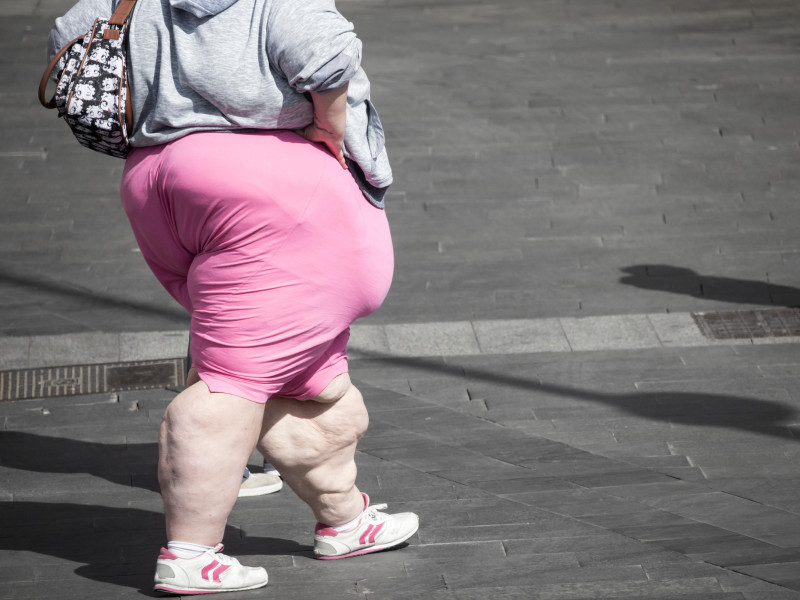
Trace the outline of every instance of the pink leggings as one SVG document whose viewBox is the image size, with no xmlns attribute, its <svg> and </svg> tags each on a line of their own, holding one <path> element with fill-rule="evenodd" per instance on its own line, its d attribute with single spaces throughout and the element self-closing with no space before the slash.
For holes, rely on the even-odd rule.
<svg viewBox="0 0 800 600">
<path fill-rule="evenodd" d="M 121 189 L 122 202 L 145 260 L 165 289 L 191 313 L 191 351 L 195 368 L 212 392 L 227 392 L 261 404 L 273 396 L 307 399 L 319 394 L 335 376 L 347 372 L 346 346 L 350 323 L 377 310 L 389 290 L 393 271 L 393 249 L 385 213 L 368 203 L 351 177 L 326 150 L 288 131 L 272 132 L 219 132 L 195 133 L 165 145 L 134 149 L 127 159 Z"/>
</svg>

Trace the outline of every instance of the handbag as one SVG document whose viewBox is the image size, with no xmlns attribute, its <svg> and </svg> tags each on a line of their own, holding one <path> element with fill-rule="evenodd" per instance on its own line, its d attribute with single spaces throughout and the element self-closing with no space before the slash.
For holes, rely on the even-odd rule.
<svg viewBox="0 0 800 600">
<path fill-rule="evenodd" d="M 49 63 L 40 82 L 38 93 L 40 103 L 47 109 L 57 108 L 59 118 L 63 117 L 79 142 L 84 146 L 93 150 L 124 159 L 131 150 L 127 134 L 133 127 L 127 75 L 126 38 L 129 17 L 137 0 L 122 0 L 109 20 L 98 18 L 89 32 L 76 38 L 64 46 Z M 46 100 L 46 85 L 58 68 L 55 78 L 57 85 L 52 98 Z"/>
</svg>

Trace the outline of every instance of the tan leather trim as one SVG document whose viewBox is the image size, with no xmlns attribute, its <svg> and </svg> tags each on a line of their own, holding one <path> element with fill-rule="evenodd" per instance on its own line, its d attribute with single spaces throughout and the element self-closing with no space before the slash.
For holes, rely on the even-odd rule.
<svg viewBox="0 0 800 600">
<path fill-rule="evenodd" d="M 55 90 L 53 96 L 50 100 L 46 100 L 46 87 L 53 71 L 56 67 L 58 62 L 74 43 L 83 38 L 85 34 L 77 37 L 68 43 L 55 55 L 46 68 L 41 80 L 38 91 L 38 97 L 41 104 L 46 108 L 52 109 L 56 107 L 55 100 Z"/>
</svg>

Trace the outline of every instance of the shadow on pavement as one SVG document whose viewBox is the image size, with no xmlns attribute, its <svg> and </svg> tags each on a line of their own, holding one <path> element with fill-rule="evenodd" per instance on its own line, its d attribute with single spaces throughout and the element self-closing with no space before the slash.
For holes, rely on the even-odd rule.
<svg viewBox="0 0 800 600">
<path fill-rule="evenodd" d="M 160 494 L 160 489 L 157 478 L 158 456 L 158 443 L 120 444 L 110 444 L 39 435 L 33 433 L 17 431 L 0 431 L 0 466 L 29 472 L 74 474 L 85 473 L 119 485 L 139 488 Z"/>
<path fill-rule="evenodd" d="M 374 358 L 433 372 L 531 391 L 549 393 L 569 398 L 597 402 L 642 418 L 701 427 L 718 427 L 760 434 L 800 442 L 800 426 L 795 424 L 800 418 L 800 412 L 790 405 L 770 400 L 701 392 L 641 392 L 622 394 L 603 393 L 506 374 L 500 374 L 484 369 L 450 365 L 423 358 L 390 357 L 372 352 Z"/>
<path fill-rule="evenodd" d="M 791 287 L 753 280 L 746 280 L 699 274 L 691 269 L 660 264 L 634 265 L 620 269 L 627 275 L 620 278 L 619 282 L 625 284 L 648 290 L 661 291 L 687 295 L 708 300 L 736 303 L 751 303 L 792 308 L 800 306 L 800 289 Z"/>
<path fill-rule="evenodd" d="M 52 556 L 84 565 L 75 569 L 75 573 L 96 581 L 137 588 L 145 595 L 151 595 L 152 578 L 159 547 L 164 534 L 163 514 L 147 510 L 66 503 L 0 502 L 0 521 L 3 525 L 0 535 L 0 550 L 25 551 Z M 291 540 L 263 537 L 246 537 L 241 529 L 228 525 L 225 532 L 226 551 L 233 555 L 288 555 L 306 552 L 311 559 L 312 547 Z"/>
<path fill-rule="evenodd" d="M 48 555 L 83 565 L 74 570 L 76 574 L 94 581 L 135 588 L 148 595 L 159 540 L 163 540 L 163 513 L 136 508 L 116 508 L 107 506 L 21 501 L 0 503 L 0 549 Z M 486 369 L 449 365 L 434 359 L 393 357 L 375 354 L 374 358 L 420 370 L 522 389 L 534 394 L 540 392 L 599 403 L 639 417 L 700 427 L 719 427 L 760 434 L 800 442 L 800 428 L 795 423 L 800 415 L 796 409 L 780 402 L 739 396 L 694 392 L 643 392 L 620 394 L 597 392 L 564 385 L 540 382 L 526 377 L 496 373 Z M 5 431 L 0 434 L 0 454 L 2 466 L 36 472 L 85 473 L 125 485 L 134 485 L 138 473 L 156 473 L 157 444 L 107 444 L 48 437 L 29 433 Z M 247 536 L 237 527 L 227 526 L 225 536 L 227 551 L 234 555 L 311 555 L 311 547 L 286 539 Z"/>
<path fill-rule="evenodd" d="M 187 326 L 190 320 L 189 315 L 179 307 L 174 308 L 162 307 L 149 303 L 123 299 L 65 283 L 57 281 L 47 281 L 39 278 L 11 272 L 0 265 L 0 283 L 8 283 L 32 289 L 37 293 L 37 297 L 48 296 L 53 296 L 56 301 L 62 302 L 67 301 L 85 303 L 87 307 L 94 308 L 102 307 L 111 309 L 132 310 L 139 314 L 143 313 L 174 321 L 176 325 Z"/>
<path fill-rule="evenodd" d="M 13 431 L 2 431 L 0 435 L 0 466 L 28 471 L 47 473 L 86 473 L 120 485 L 138 487 L 160 494 L 157 478 L 158 447 L 156 443 L 124 444 L 109 444 L 38 435 L 32 433 Z"/>
</svg>

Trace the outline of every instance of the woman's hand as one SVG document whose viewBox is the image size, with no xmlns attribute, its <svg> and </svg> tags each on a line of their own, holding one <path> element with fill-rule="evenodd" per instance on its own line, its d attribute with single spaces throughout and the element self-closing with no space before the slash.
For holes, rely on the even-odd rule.
<svg viewBox="0 0 800 600">
<path fill-rule="evenodd" d="M 347 90 L 348 83 L 338 88 L 320 93 L 316 92 L 311 92 L 314 109 L 314 122 L 301 130 L 296 131 L 300 135 L 311 142 L 323 144 L 333 155 L 344 169 L 347 169 L 343 151 L 346 122 Z"/>
<path fill-rule="evenodd" d="M 296 132 L 307 140 L 324 145 L 338 161 L 343 168 L 347 169 L 343 151 L 344 139 L 344 132 L 338 133 L 317 125 L 315 116 L 315 122 Z"/>
</svg>

